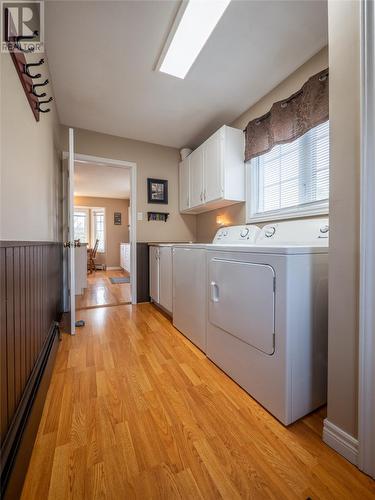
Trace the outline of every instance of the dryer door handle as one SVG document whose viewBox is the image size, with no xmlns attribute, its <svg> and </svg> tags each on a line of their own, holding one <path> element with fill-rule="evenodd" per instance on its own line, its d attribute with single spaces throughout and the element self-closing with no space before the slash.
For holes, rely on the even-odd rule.
<svg viewBox="0 0 375 500">
<path fill-rule="evenodd" d="M 211 301 L 215 303 L 219 302 L 219 288 L 216 282 L 212 281 L 210 284 L 211 290 Z"/>
</svg>

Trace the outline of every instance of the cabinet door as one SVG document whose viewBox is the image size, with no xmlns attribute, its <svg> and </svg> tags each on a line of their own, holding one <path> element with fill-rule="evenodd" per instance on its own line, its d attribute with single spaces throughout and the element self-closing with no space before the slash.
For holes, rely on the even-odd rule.
<svg viewBox="0 0 375 500">
<path fill-rule="evenodd" d="M 193 207 L 204 204 L 203 197 L 204 174 L 203 171 L 203 147 L 199 147 L 198 149 L 194 151 L 189 155 L 190 163 L 190 207 Z"/>
<path fill-rule="evenodd" d="M 190 188 L 189 183 L 190 171 L 189 173 L 190 167 L 190 161 L 188 156 L 180 163 L 179 168 L 179 201 L 180 211 L 184 211 L 190 208 Z"/>
<path fill-rule="evenodd" d="M 223 168 L 222 139 L 221 130 L 220 130 L 209 138 L 204 144 L 204 202 L 210 202 L 222 198 L 224 192 L 223 183 Z"/>
<path fill-rule="evenodd" d="M 149 250 L 149 258 L 150 262 L 149 269 L 150 293 L 151 298 L 154 302 L 159 303 L 159 247 L 151 246 Z"/>
<path fill-rule="evenodd" d="M 124 257 L 123 246 L 124 245 L 120 244 L 120 266 L 123 270 L 124 269 L 124 265 L 125 265 L 124 261 Z"/>
<path fill-rule="evenodd" d="M 172 247 L 160 247 L 160 251 L 159 270 L 160 273 L 159 280 L 160 285 L 159 290 L 159 301 L 160 305 L 164 307 L 167 311 L 172 312 Z"/>
<path fill-rule="evenodd" d="M 130 244 L 126 244 L 125 246 L 124 244 L 125 254 L 124 260 L 125 266 L 125 270 L 130 273 Z"/>
</svg>

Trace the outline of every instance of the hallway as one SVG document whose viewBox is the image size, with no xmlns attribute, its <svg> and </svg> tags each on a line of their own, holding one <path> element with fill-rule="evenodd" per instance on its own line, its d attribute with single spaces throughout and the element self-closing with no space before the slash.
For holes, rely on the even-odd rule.
<svg viewBox="0 0 375 500">
<path fill-rule="evenodd" d="M 168 319 L 150 304 L 81 310 L 80 316 L 87 322 L 75 337 L 63 336 L 23 491 L 23 500 L 47 498 L 52 499 L 138 498 L 143 499 L 157 498 L 226 499 L 246 498 L 345 499 L 369 499 L 375 496 L 375 483 L 321 441 L 323 410 L 317 411 L 286 429 L 214 365 L 173 327 Z"/>
<path fill-rule="evenodd" d="M 130 283 L 117 283 L 113 284 L 110 280 L 111 277 L 118 278 L 129 278 L 130 274 L 122 270 L 110 270 L 104 271 L 99 270 L 87 275 L 88 286 L 82 295 L 76 296 L 76 310 L 106 306 L 110 306 L 131 303 L 131 288 Z"/>
</svg>

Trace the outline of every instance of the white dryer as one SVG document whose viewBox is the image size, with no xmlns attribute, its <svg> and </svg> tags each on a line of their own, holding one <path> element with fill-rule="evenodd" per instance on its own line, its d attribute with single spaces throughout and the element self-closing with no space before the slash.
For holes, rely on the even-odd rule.
<svg viewBox="0 0 375 500">
<path fill-rule="evenodd" d="M 225 227 L 218 230 L 211 244 L 179 244 L 173 246 L 173 323 L 175 327 L 204 352 L 206 352 L 207 288 L 206 248 L 220 248 L 224 245 L 241 245 L 254 243 L 261 230 L 255 225 L 249 226 L 235 226 Z"/>
<path fill-rule="evenodd" d="M 289 424 L 325 403 L 326 399 L 327 358 L 328 260 L 328 219 L 312 219 L 274 224 L 265 226 L 253 244 L 244 246 L 224 245 L 220 247 L 207 247 L 207 272 L 208 296 L 206 353 L 208 357 L 284 424 Z"/>
</svg>

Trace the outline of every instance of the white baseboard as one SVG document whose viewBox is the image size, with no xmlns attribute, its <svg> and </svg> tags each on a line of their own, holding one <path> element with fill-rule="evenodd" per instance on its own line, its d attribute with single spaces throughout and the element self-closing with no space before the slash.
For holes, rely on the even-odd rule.
<svg viewBox="0 0 375 500">
<path fill-rule="evenodd" d="M 332 423 L 327 419 L 324 420 L 323 437 L 323 441 L 349 461 L 355 465 L 359 464 L 358 463 L 358 440 Z"/>
<path fill-rule="evenodd" d="M 119 266 L 107 266 L 107 268 L 105 269 L 110 270 L 119 270 L 123 269 Z"/>
</svg>

